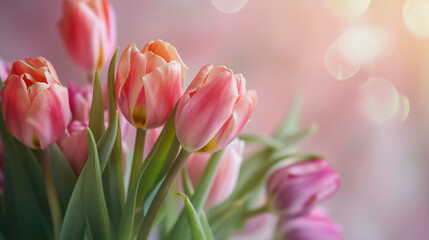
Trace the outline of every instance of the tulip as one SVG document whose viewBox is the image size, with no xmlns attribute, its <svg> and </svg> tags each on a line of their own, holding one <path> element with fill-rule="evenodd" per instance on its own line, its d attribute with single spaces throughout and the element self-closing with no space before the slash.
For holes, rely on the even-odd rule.
<svg viewBox="0 0 429 240">
<path fill-rule="evenodd" d="M 328 164 L 326 160 L 322 159 L 317 159 L 311 161 L 295 164 L 291 166 L 281 168 L 271 174 L 267 182 L 267 188 L 268 202 L 271 208 L 282 216 L 293 216 L 305 214 L 314 206 L 326 200 L 335 194 L 340 185 L 340 180 L 339 176 Z"/>
<path fill-rule="evenodd" d="M 209 208 L 223 202 L 233 191 L 237 182 L 240 168 L 243 157 L 244 147 L 244 142 L 239 140 L 235 140 L 226 148 L 219 165 L 219 167 L 210 190 L 206 203 L 206 207 Z M 186 170 L 195 189 L 208 161 L 211 155 L 212 154 L 202 154 L 192 153 L 186 163 Z"/>
<path fill-rule="evenodd" d="M 146 134 L 144 150 L 143 155 L 143 161 L 144 161 L 152 149 L 160 134 L 162 130 L 161 126 L 160 128 L 152 129 L 148 130 Z"/>
<path fill-rule="evenodd" d="M 11 134 L 30 148 L 39 148 L 44 149 L 48 147 L 61 137 L 71 119 L 71 115 L 69 105 L 68 92 L 66 88 L 62 86 L 54 69 L 50 62 L 41 57 L 26 59 L 26 62 L 20 61 L 14 62 L 9 76 L 1 93 L 1 101 L 4 119 Z"/>
<path fill-rule="evenodd" d="M 0 77 L 2 80 L 4 82 L 10 73 L 11 67 L 10 69 L 10 64 L 7 63 L 1 59 L 0 60 Z"/>
<path fill-rule="evenodd" d="M 102 67 L 111 57 L 116 45 L 116 32 L 114 11 L 109 2 L 105 0 L 65 0 L 63 6 L 63 16 L 59 24 L 59 30 L 67 51 L 72 60 L 80 67 L 91 72 Z"/>
<path fill-rule="evenodd" d="M 317 209 L 311 212 L 307 215 L 302 216 L 294 218 L 284 218 L 279 221 L 277 228 L 275 240 L 312 240 L 316 239 L 321 240 L 341 240 L 343 239 L 341 227 L 330 219 L 325 213 Z"/>
<path fill-rule="evenodd" d="M 134 44 L 130 44 L 123 52 L 119 62 L 115 85 L 117 98 L 119 107 L 125 118 L 136 127 L 144 129 L 152 129 L 162 126 L 167 120 L 174 106 L 181 95 L 182 91 L 181 71 L 182 63 L 168 59 L 164 59 L 162 55 L 158 55 L 157 51 L 144 51 L 140 52 Z"/>
<path fill-rule="evenodd" d="M 225 67 L 218 67 L 214 68 L 210 65 L 206 65 L 200 71 L 190 85 L 181 99 L 177 107 L 175 123 L 178 139 L 185 150 L 192 152 L 209 153 L 218 151 L 228 145 L 235 139 L 249 119 L 254 109 L 257 99 L 256 91 L 252 90 L 246 91 L 244 77 L 240 74 L 235 74 L 229 69 Z"/>
<path fill-rule="evenodd" d="M 79 121 L 84 123 L 88 123 L 91 109 L 92 99 L 93 90 L 91 85 L 86 85 L 82 87 L 78 87 L 70 81 L 68 91 L 69 89 L 69 96 L 70 108 L 73 120 Z"/>
<path fill-rule="evenodd" d="M 85 164 L 88 157 L 87 129 L 88 126 L 89 125 L 79 121 L 72 121 L 68 126 L 66 131 L 61 139 L 57 143 L 63 154 L 76 174 L 79 175 L 83 168 Z"/>
<path fill-rule="evenodd" d="M 0 140 L 0 189 L 3 189 L 4 181 L 4 167 L 3 163 L 4 153 L 4 147 L 2 142 Z"/>
</svg>

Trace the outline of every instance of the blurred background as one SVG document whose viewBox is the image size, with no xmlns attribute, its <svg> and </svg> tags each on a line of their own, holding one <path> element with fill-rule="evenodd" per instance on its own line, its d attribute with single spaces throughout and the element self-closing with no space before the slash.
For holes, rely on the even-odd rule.
<svg viewBox="0 0 429 240">
<path fill-rule="evenodd" d="M 258 90 L 258 104 L 251 121 L 244 130 L 248 133 L 270 136 L 281 123 L 294 96 L 301 95 L 303 102 L 303 126 L 318 123 L 318 132 L 302 146 L 304 150 L 325 155 L 342 177 L 342 186 L 339 192 L 326 206 L 334 219 L 343 226 L 346 240 L 381 240 L 426 239 L 429 235 L 429 174 L 428 150 L 429 129 L 429 0 L 220 0 L 160 0 L 154 1 L 136 0 L 120 1 L 111 0 L 116 12 L 118 31 L 118 43 L 121 49 L 133 41 L 140 49 L 149 41 L 159 38 L 172 43 L 178 50 L 182 59 L 189 68 L 186 82 L 190 81 L 204 64 L 225 65 L 237 72 L 243 73 L 247 80 L 247 88 Z M 57 27 L 62 11 L 61 1 L 45 0 L 32 1 L 16 0 L 0 0 L 0 58 L 9 62 L 28 57 L 44 56 L 53 63 L 61 80 L 85 83 L 88 75 L 76 67 L 69 59 L 61 41 Z"/>
</svg>

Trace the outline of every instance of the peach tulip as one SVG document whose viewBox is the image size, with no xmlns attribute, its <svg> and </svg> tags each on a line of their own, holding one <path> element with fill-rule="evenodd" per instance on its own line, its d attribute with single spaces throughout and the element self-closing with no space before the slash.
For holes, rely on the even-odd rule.
<svg viewBox="0 0 429 240">
<path fill-rule="evenodd" d="M 162 55 L 158 55 L 158 51 L 139 51 L 135 44 L 130 44 L 123 52 L 119 62 L 115 85 L 118 104 L 121 111 L 126 119 L 136 127 L 146 129 L 152 129 L 162 126 L 167 120 L 174 106 L 182 93 L 181 71 L 182 67 L 182 63 L 168 59 L 164 59 Z"/>
<path fill-rule="evenodd" d="M 219 67 L 213 68 L 212 65 L 205 65 L 200 71 L 190 85 L 181 99 L 177 107 L 175 124 L 178 138 L 184 149 L 191 152 L 209 153 L 217 151 L 230 144 L 232 140 L 236 138 L 249 119 L 254 109 L 257 99 L 256 91 L 252 90 L 246 92 L 245 79 L 241 74 L 235 74 L 229 69 L 225 67 Z"/>
<path fill-rule="evenodd" d="M 295 216 L 305 214 L 318 204 L 319 204 L 328 199 L 336 193 L 340 185 L 340 178 L 333 168 L 329 166 L 327 161 L 323 159 L 318 159 L 304 162 L 281 168 L 273 172 L 268 179 L 267 184 L 267 189 L 268 201 L 272 209 L 283 216 Z"/>
<path fill-rule="evenodd" d="M 72 60 L 80 67 L 92 72 L 96 69 L 100 69 L 106 62 L 110 60 L 116 45 L 116 35 L 115 18 L 113 8 L 107 0 L 65 0 L 63 4 L 63 15 L 59 25 L 59 30 L 67 51 Z"/>
<path fill-rule="evenodd" d="M 1 93 L 1 101 L 4 119 L 11 134 L 30 148 L 39 148 L 44 149 L 48 147 L 60 138 L 64 132 L 71 118 L 69 103 L 68 92 L 66 88 L 62 86 L 54 69 L 50 62 L 43 57 L 25 59 L 27 62 L 21 61 L 14 62 L 9 76 Z"/>
<path fill-rule="evenodd" d="M 243 157 L 244 147 L 244 142 L 240 140 L 235 140 L 226 148 L 219 165 L 219 167 L 209 193 L 206 203 L 206 207 L 212 207 L 224 201 L 233 191 L 237 182 L 240 168 Z M 192 153 L 186 163 L 186 168 L 193 186 L 195 189 L 197 185 L 211 154 L 204 154 Z"/>
</svg>

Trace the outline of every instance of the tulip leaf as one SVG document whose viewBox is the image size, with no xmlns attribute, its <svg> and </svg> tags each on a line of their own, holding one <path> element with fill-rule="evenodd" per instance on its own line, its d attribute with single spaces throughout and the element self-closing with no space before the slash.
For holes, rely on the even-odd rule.
<svg viewBox="0 0 429 240">
<path fill-rule="evenodd" d="M 275 150 L 279 150 L 283 148 L 283 143 L 280 141 L 275 139 L 265 138 L 260 136 L 254 135 L 240 135 L 239 138 L 247 143 L 259 143 L 265 146 L 266 147 L 271 148 Z"/>
<path fill-rule="evenodd" d="M 206 215 L 204 211 L 200 211 L 199 216 L 204 232 L 205 236 L 207 240 L 214 240 L 214 237 L 209 223 Z"/>
<path fill-rule="evenodd" d="M 117 108 L 116 96 L 115 91 L 115 67 L 116 59 L 118 54 L 119 48 L 115 51 L 115 52 L 111 60 L 108 71 L 108 82 L 107 80 L 108 86 L 108 110 L 109 116 L 108 120 L 110 126 L 113 122 L 115 117 L 115 113 Z"/>
<path fill-rule="evenodd" d="M 52 238 L 52 234 L 49 208 L 46 196 L 41 168 L 31 151 L 12 137 L 8 130 L 2 114 L 1 104 L 0 106 L 0 131 L 4 148 L 4 187 L 5 211 L 7 220 L 5 224 L 9 232 L 5 232 L 6 236 L 13 236 L 20 239 L 45 238 L 49 239 Z"/>
<path fill-rule="evenodd" d="M 71 167 L 56 144 L 54 144 L 49 148 L 50 154 L 51 164 L 54 181 L 56 190 L 60 204 L 62 212 L 65 213 L 71 196 L 75 185 L 77 181 L 77 177 L 73 171 Z"/>
<path fill-rule="evenodd" d="M 298 131 L 300 126 L 301 104 L 301 97 L 297 96 L 293 98 L 289 111 L 286 118 L 285 118 L 284 122 L 276 133 L 275 138 L 279 140 L 283 140 L 286 136 Z"/>
<path fill-rule="evenodd" d="M 187 196 L 191 196 L 194 194 L 194 190 L 195 191 L 189 176 L 187 172 L 186 168 L 185 166 L 182 170 L 182 183 L 184 191 Z"/>
<path fill-rule="evenodd" d="M 98 71 L 98 69 L 95 74 L 94 84 L 93 89 L 93 95 L 90 114 L 89 127 L 93 133 L 95 141 L 98 142 L 104 132 L 105 127 L 104 126 L 104 111 L 103 100 L 102 89 Z"/>
<path fill-rule="evenodd" d="M 186 214 L 187 221 L 191 229 L 193 239 L 198 240 L 205 240 L 206 238 L 204 230 L 196 210 L 187 196 L 183 194 L 179 193 L 172 193 L 180 197 L 184 200 L 185 205 L 184 209 Z M 182 237 L 184 236 L 179 236 Z"/>
<path fill-rule="evenodd" d="M 101 173 L 99 159 L 94 137 L 90 129 L 88 127 L 88 158 L 86 166 L 87 170 L 84 181 L 85 185 L 84 190 L 84 207 L 87 220 L 87 225 L 91 232 L 93 239 L 111 239 L 109 219 L 103 190 Z"/>
<path fill-rule="evenodd" d="M 172 143 L 175 137 L 176 139 L 174 124 L 174 114 L 175 110 L 173 110 L 168 120 L 143 164 L 140 166 L 135 179 L 130 187 L 121 217 L 119 229 L 119 239 L 127 240 L 132 238 L 132 229 L 134 225 L 135 212 L 137 200 L 137 196 L 141 197 L 141 203 L 139 206 L 143 205 L 145 197 L 155 184 L 158 177 L 154 168 L 150 169 L 148 164 L 153 161 L 151 166 L 155 165 L 160 172 L 162 169 L 162 165 L 169 154 L 169 152 L 176 150 L 171 148 Z M 140 190 L 140 183 L 143 184 Z M 143 180 L 143 175 L 146 178 Z"/>
<path fill-rule="evenodd" d="M 97 147 L 99 155 L 99 157 L 101 172 L 103 172 L 108 162 L 114 146 L 116 139 L 118 127 L 118 121 L 119 123 L 118 114 L 116 110 L 115 117 L 115 118 L 111 125 L 109 125 L 108 129 L 105 131 L 100 139 L 97 143 Z"/>
</svg>

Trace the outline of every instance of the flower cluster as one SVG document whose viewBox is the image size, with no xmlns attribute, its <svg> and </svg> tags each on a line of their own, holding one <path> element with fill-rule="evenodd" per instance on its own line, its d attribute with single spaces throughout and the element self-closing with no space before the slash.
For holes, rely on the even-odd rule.
<svg viewBox="0 0 429 240">
<path fill-rule="evenodd" d="M 313 207 L 335 194 L 339 186 L 339 176 L 326 162 L 315 155 L 296 152 L 286 155 L 282 154 L 303 139 L 289 140 L 292 135 L 306 137 L 298 127 L 291 132 L 280 130 L 276 136 L 268 140 L 258 136 L 239 136 L 254 111 L 257 100 L 256 90 L 246 90 L 246 80 L 242 74 L 235 74 L 228 67 L 204 65 L 184 90 L 187 68 L 173 44 L 160 40 L 150 41 L 140 51 L 135 44 L 129 44 L 123 51 L 116 65 L 118 51 L 114 52 L 116 33 L 113 8 L 107 0 L 65 0 L 59 29 L 67 51 L 74 63 L 95 75 L 88 84 L 69 83 L 68 88 L 62 85 L 53 65 L 43 57 L 29 58 L 9 65 L 0 60 L 1 93 L 0 130 L 2 139 L 0 163 L 0 196 L 1 200 L 0 217 L 8 220 L 0 222 L 0 236 L 21 239 L 147 239 L 154 224 L 161 224 L 163 239 L 223 239 L 244 227 L 249 220 L 270 212 L 278 214 L 278 230 L 275 236 L 281 239 L 313 239 L 322 236 L 328 239 L 341 239 L 340 228 Z M 259 143 L 262 149 L 245 159 L 244 155 L 246 141 Z M 260 209 L 252 209 L 265 184 L 267 200 Z M 110 58 L 107 83 L 102 84 L 98 73 Z M 174 194 L 184 198 L 184 208 L 179 212 L 179 199 Z M 272 172 L 280 163 L 284 167 Z"/>
</svg>

